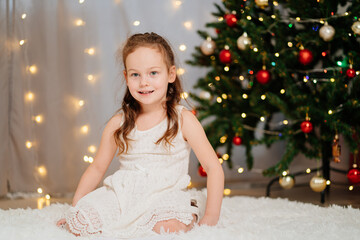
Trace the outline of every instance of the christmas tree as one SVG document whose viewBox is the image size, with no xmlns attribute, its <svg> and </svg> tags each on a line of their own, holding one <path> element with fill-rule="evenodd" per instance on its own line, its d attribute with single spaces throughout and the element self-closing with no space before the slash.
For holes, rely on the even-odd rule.
<svg viewBox="0 0 360 240">
<path fill-rule="evenodd" d="M 234 145 L 243 145 L 246 149 L 247 164 L 249 169 L 253 167 L 252 147 L 259 144 L 264 144 L 268 146 L 277 141 L 285 141 L 286 145 L 282 159 L 274 166 L 264 171 L 265 176 L 279 176 L 288 169 L 295 156 L 300 153 L 311 159 L 322 160 L 322 165 L 328 168 L 330 160 L 339 161 L 340 147 L 338 143 L 339 136 L 343 136 L 351 152 L 357 153 L 360 143 L 358 136 L 360 132 L 360 15 L 360 1 L 306 0 L 295 1 L 241 0 L 224 0 L 221 5 L 215 4 L 217 11 L 212 14 L 219 20 L 207 24 L 208 31 L 197 31 L 205 41 L 195 49 L 192 60 L 187 62 L 192 65 L 207 67 L 208 73 L 196 83 L 197 94 L 190 94 L 196 102 L 198 116 L 200 120 L 208 119 L 204 128 L 214 148 L 226 146 L 225 158 L 230 157 L 227 163 L 232 167 L 231 155 Z M 283 118 L 279 121 L 274 121 L 274 115 L 280 113 Z M 263 133 L 261 137 L 255 137 L 255 130 L 259 130 Z M 360 170 L 354 165 L 355 170 L 359 176 Z"/>
</svg>

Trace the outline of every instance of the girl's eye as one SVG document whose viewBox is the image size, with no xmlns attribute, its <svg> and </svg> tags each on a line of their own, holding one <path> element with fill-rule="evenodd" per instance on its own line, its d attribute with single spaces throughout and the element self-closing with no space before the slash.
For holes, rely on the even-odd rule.
<svg viewBox="0 0 360 240">
<path fill-rule="evenodd" d="M 158 72 L 154 71 L 153 71 L 149 74 L 152 76 L 154 76 L 158 74 Z"/>
<path fill-rule="evenodd" d="M 133 73 L 132 72 L 131 77 L 138 77 L 140 75 L 137 73 Z"/>
</svg>

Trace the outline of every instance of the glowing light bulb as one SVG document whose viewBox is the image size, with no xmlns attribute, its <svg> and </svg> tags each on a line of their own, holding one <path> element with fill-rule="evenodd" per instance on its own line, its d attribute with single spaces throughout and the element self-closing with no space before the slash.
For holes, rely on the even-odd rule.
<svg viewBox="0 0 360 240">
<path fill-rule="evenodd" d="M 137 20 L 133 22 L 134 27 L 135 26 L 139 26 L 140 25 L 140 21 L 138 20 Z"/>
<path fill-rule="evenodd" d="M 224 69 L 224 71 L 229 71 L 230 70 L 228 66 L 225 66 Z"/>
<path fill-rule="evenodd" d="M 90 74 L 87 76 L 87 78 L 89 81 L 93 81 L 94 80 L 94 76 Z"/>
<path fill-rule="evenodd" d="M 33 146 L 32 142 L 28 141 L 27 140 L 25 144 L 28 149 L 29 149 Z"/>
<path fill-rule="evenodd" d="M 26 40 L 20 40 L 19 43 L 20 46 L 24 45 L 25 41 Z"/>
<path fill-rule="evenodd" d="M 192 29 L 192 22 L 191 21 L 187 21 L 185 22 L 184 23 L 184 27 L 189 30 Z"/>
<path fill-rule="evenodd" d="M 38 69 L 37 69 L 36 65 L 32 65 L 28 67 L 29 72 L 32 74 L 36 74 Z"/>
<path fill-rule="evenodd" d="M 40 176 L 46 176 L 47 175 L 47 171 L 45 167 L 46 166 L 39 166 L 37 169 L 38 172 Z"/>
<path fill-rule="evenodd" d="M 330 179 L 329 181 L 328 179 L 326 182 L 326 185 L 330 185 L 331 183 Z"/>
<path fill-rule="evenodd" d="M 351 191 L 355 188 L 353 186 L 349 186 L 349 191 Z"/>
<path fill-rule="evenodd" d="M 240 75 L 242 76 L 239 76 L 239 80 L 243 81 L 245 79 L 244 76 Z"/>
<path fill-rule="evenodd" d="M 175 2 L 174 0 L 174 5 L 176 8 L 180 6 L 181 6 L 182 2 L 183 1 L 177 0 Z"/>
<path fill-rule="evenodd" d="M 81 131 L 83 134 L 87 134 L 89 130 L 89 126 L 87 125 L 85 125 L 81 127 Z"/>
<path fill-rule="evenodd" d="M 220 164 L 223 164 L 224 160 L 221 158 L 218 159 Z"/>
<path fill-rule="evenodd" d="M 95 53 L 95 49 L 93 48 L 87 48 L 89 49 L 85 49 L 84 52 L 90 55 L 94 55 Z"/>
<path fill-rule="evenodd" d="M 97 149 L 96 146 L 92 145 L 88 147 L 88 151 L 92 153 L 95 153 Z"/>
<path fill-rule="evenodd" d="M 231 190 L 229 189 L 224 189 L 224 195 L 230 195 L 231 194 Z"/>
<path fill-rule="evenodd" d="M 330 115 L 334 113 L 333 112 L 332 110 L 328 110 L 328 114 Z"/>
<path fill-rule="evenodd" d="M 89 158 L 86 154 L 83 158 L 84 162 L 89 162 Z"/>
<path fill-rule="evenodd" d="M 25 14 L 24 12 L 21 17 L 23 19 L 25 19 L 27 16 L 26 12 Z"/>
<path fill-rule="evenodd" d="M 247 99 L 248 97 L 248 95 L 244 93 L 242 96 L 243 99 Z"/>
<path fill-rule="evenodd" d="M 45 197 L 45 199 L 50 200 L 50 198 L 51 198 L 49 194 L 46 194 Z"/>
<path fill-rule="evenodd" d="M 75 20 L 75 25 L 77 26 L 81 26 L 85 25 L 85 23 L 82 19 L 79 19 Z"/>
<path fill-rule="evenodd" d="M 222 98 L 225 99 L 227 99 L 227 95 L 224 93 L 223 95 L 222 93 Z"/>
<path fill-rule="evenodd" d="M 261 116 L 260 119 L 260 121 L 264 122 L 265 121 L 265 117 Z"/>
<path fill-rule="evenodd" d="M 85 2 L 85 0 L 79 0 L 80 5 L 81 4 Z"/>
<path fill-rule="evenodd" d="M 258 48 L 256 46 L 253 50 L 254 52 L 258 52 Z"/>
<path fill-rule="evenodd" d="M 248 19 L 246 20 L 251 20 L 253 18 L 250 16 L 245 17 Z"/>
<path fill-rule="evenodd" d="M 39 194 L 43 193 L 43 189 L 39 187 L 38 189 L 37 187 L 37 191 Z"/>
<path fill-rule="evenodd" d="M 84 100 L 79 100 L 78 104 L 81 108 L 85 103 Z"/>
<path fill-rule="evenodd" d="M 239 169 L 238 167 L 238 173 L 240 173 L 240 174 L 244 172 L 244 168 L 240 167 Z"/>
<path fill-rule="evenodd" d="M 216 76 L 215 79 L 216 81 L 220 81 L 220 77 L 218 76 Z"/>
<path fill-rule="evenodd" d="M 220 139 L 220 143 L 225 143 L 227 139 L 227 136 L 222 136 Z"/>
<path fill-rule="evenodd" d="M 38 123 L 42 123 L 43 121 L 43 116 L 42 115 L 38 115 L 34 117 L 34 120 Z"/>
<path fill-rule="evenodd" d="M 185 73 L 185 69 L 183 68 L 178 68 L 177 71 L 178 76 L 179 75 L 183 75 Z"/>
<path fill-rule="evenodd" d="M 179 47 L 180 52 L 181 51 L 185 51 L 187 47 L 185 46 L 187 45 L 181 44 Z"/>
<path fill-rule="evenodd" d="M 281 89 L 280 92 L 282 94 L 286 93 L 285 92 L 285 89 Z"/>
<path fill-rule="evenodd" d="M 288 47 L 293 47 L 293 43 L 292 42 L 288 42 L 287 46 L 288 44 Z"/>
<path fill-rule="evenodd" d="M 93 163 L 94 160 L 93 157 L 89 157 L 88 160 L 89 163 Z"/>
<path fill-rule="evenodd" d="M 188 98 L 189 94 L 186 92 L 182 92 L 181 94 L 181 98 L 184 99 Z"/>
<path fill-rule="evenodd" d="M 222 102 L 222 98 L 221 97 L 217 97 L 217 102 L 220 103 Z"/>
<path fill-rule="evenodd" d="M 288 120 L 283 120 L 283 124 L 286 125 L 288 124 Z"/>
<path fill-rule="evenodd" d="M 34 94 L 32 92 L 28 92 L 25 96 L 25 98 L 27 101 L 31 101 L 34 100 Z"/>
<path fill-rule="evenodd" d="M 311 173 L 311 169 L 309 168 L 307 168 L 306 171 L 306 173 L 309 173 L 307 174 Z"/>
<path fill-rule="evenodd" d="M 261 95 L 261 99 L 264 100 L 266 99 L 266 95 Z"/>
<path fill-rule="evenodd" d="M 281 55 L 279 53 L 275 53 L 275 56 L 278 57 Z"/>
<path fill-rule="evenodd" d="M 283 171 L 282 174 L 282 176 L 287 176 L 288 175 L 288 171 Z"/>
<path fill-rule="evenodd" d="M 246 118 L 246 113 L 242 113 L 241 116 L 242 118 Z"/>
<path fill-rule="evenodd" d="M 229 155 L 228 154 L 224 154 L 222 157 L 224 161 L 225 159 L 225 161 L 229 159 Z"/>
</svg>

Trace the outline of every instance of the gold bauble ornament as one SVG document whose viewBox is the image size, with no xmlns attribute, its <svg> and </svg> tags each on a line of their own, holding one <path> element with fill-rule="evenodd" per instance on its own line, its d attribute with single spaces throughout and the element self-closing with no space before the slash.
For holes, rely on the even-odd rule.
<svg viewBox="0 0 360 240">
<path fill-rule="evenodd" d="M 324 177 L 318 176 L 314 176 L 310 181 L 310 186 L 313 191 L 317 192 L 321 192 L 325 189 L 327 185 L 326 183 L 326 179 L 322 178 Z"/>
<path fill-rule="evenodd" d="M 256 5 L 262 8 L 264 8 L 268 6 L 269 5 L 268 0 L 255 0 Z"/>
<path fill-rule="evenodd" d="M 295 182 L 294 178 L 291 176 L 287 175 L 287 176 L 280 177 L 279 179 L 279 183 L 282 188 L 286 189 L 290 189 L 294 186 Z"/>
<path fill-rule="evenodd" d="M 351 28 L 354 33 L 356 34 L 360 34 L 360 21 L 357 21 L 353 23 Z"/>
</svg>

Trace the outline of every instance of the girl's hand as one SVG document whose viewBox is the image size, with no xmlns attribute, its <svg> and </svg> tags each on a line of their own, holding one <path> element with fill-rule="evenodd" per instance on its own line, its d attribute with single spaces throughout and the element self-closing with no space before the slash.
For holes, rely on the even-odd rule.
<svg viewBox="0 0 360 240">
<path fill-rule="evenodd" d="M 199 221 L 199 223 L 197 224 L 202 225 L 215 226 L 217 224 L 218 220 L 218 218 L 217 217 L 205 216 Z"/>
<path fill-rule="evenodd" d="M 60 227 L 66 224 L 66 220 L 67 219 L 63 218 L 59 220 L 56 224 L 59 228 Z"/>
</svg>

